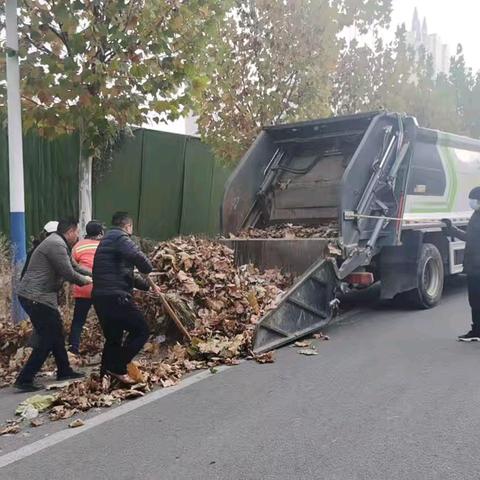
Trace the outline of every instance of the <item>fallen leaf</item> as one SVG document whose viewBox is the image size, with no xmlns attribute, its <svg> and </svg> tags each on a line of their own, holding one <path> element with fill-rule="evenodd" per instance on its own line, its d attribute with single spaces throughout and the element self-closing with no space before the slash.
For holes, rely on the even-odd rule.
<svg viewBox="0 0 480 480">
<path fill-rule="evenodd" d="M 97 354 L 90 356 L 87 357 L 85 362 L 85 366 L 92 366 L 99 365 L 101 362 L 101 353 L 97 353 Z"/>
<path fill-rule="evenodd" d="M 339 248 L 335 245 L 331 243 L 329 243 L 328 247 L 328 251 L 330 255 L 339 256 L 343 255 L 342 254 L 342 252 L 340 248 Z"/>
<path fill-rule="evenodd" d="M 16 434 L 20 432 L 20 426 L 17 424 L 13 424 L 5 427 L 1 430 L 0 431 L 0 436 L 10 434 Z"/>
<path fill-rule="evenodd" d="M 164 388 L 172 387 L 173 386 L 177 384 L 175 383 L 178 383 L 171 379 L 166 379 L 168 380 L 161 380 L 161 383 Z"/>
<path fill-rule="evenodd" d="M 127 399 L 131 399 L 135 398 L 142 397 L 145 395 L 144 393 L 136 389 L 131 389 L 126 392 L 124 398 Z"/>
<path fill-rule="evenodd" d="M 69 423 L 69 428 L 76 428 L 81 427 L 85 425 L 85 422 L 80 419 L 77 419 Z"/>
<path fill-rule="evenodd" d="M 146 353 L 151 353 L 154 349 L 154 347 L 152 343 L 150 342 L 148 342 L 144 345 L 143 350 Z"/>
<path fill-rule="evenodd" d="M 75 408 L 72 408 L 68 406 L 63 405 L 59 405 L 53 407 L 50 412 L 50 419 L 54 421 L 60 420 L 63 419 L 67 419 L 71 417 L 77 413 L 79 411 Z"/>
<path fill-rule="evenodd" d="M 228 365 L 230 365 L 235 366 L 240 364 L 242 362 L 238 359 L 225 359 L 225 363 Z"/>
<path fill-rule="evenodd" d="M 260 310 L 259 304 L 258 301 L 256 294 L 254 290 L 250 290 L 247 295 L 247 299 L 249 304 L 256 314 L 258 314 Z"/>
<path fill-rule="evenodd" d="M 137 383 L 142 383 L 146 380 L 143 374 L 139 368 L 137 362 L 132 362 L 127 365 L 127 372 L 130 377 L 131 378 Z"/>
<path fill-rule="evenodd" d="M 309 348 L 306 349 L 298 350 L 298 353 L 303 355 L 310 356 L 318 355 L 318 353 L 316 350 Z"/>
<path fill-rule="evenodd" d="M 33 427 L 39 427 L 43 425 L 44 423 L 44 421 L 38 418 L 35 418 L 30 421 L 30 425 Z"/>
<path fill-rule="evenodd" d="M 330 340 L 330 337 L 322 333 L 316 333 L 318 334 L 314 334 L 313 337 L 314 339 L 318 339 L 326 341 Z"/>
<path fill-rule="evenodd" d="M 311 346 L 311 342 L 307 341 L 298 341 L 294 343 L 295 348 L 296 347 L 304 348 L 308 347 L 307 348 Z"/>
<path fill-rule="evenodd" d="M 253 357 L 256 362 L 260 364 L 274 363 L 275 359 L 275 353 L 274 351 L 270 351 L 265 353 L 256 355 L 257 354 L 253 354 Z"/>
<path fill-rule="evenodd" d="M 71 366 L 77 366 L 77 367 L 82 365 L 82 359 L 77 355 L 71 352 L 67 352 L 69 362 Z"/>
</svg>

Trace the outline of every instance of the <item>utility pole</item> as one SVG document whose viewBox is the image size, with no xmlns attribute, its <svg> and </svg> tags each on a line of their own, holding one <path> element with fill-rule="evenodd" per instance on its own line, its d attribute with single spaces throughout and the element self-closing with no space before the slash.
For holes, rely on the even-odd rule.
<svg viewBox="0 0 480 480">
<path fill-rule="evenodd" d="M 7 50 L 6 54 L 7 86 L 8 128 L 9 166 L 10 221 L 10 231 L 12 247 L 13 276 L 12 280 L 13 298 L 13 321 L 17 322 L 25 318 L 25 314 L 16 300 L 16 283 L 26 258 L 25 206 L 24 193 L 23 148 L 23 140 L 21 115 L 20 82 L 18 47 L 17 14 L 17 0 L 6 0 L 6 44 Z"/>
</svg>

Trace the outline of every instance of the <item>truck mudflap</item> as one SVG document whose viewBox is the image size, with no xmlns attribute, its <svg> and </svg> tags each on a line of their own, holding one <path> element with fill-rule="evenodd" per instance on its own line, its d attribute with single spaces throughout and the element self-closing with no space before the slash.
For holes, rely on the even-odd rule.
<svg viewBox="0 0 480 480">
<path fill-rule="evenodd" d="M 263 353 L 282 346 L 313 333 L 317 332 L 328 324 L 336 314 L 337 307 L 336 292 L 339 281 L 336 274 L 336 268 L 329 258 L 320 260 L 314 264 L 302 275 L 291 289 L 285 293 L 277 307 L 266 314 L 258 323 L 253 343 L 253 353 L 258 354 Z"/>
</svg>

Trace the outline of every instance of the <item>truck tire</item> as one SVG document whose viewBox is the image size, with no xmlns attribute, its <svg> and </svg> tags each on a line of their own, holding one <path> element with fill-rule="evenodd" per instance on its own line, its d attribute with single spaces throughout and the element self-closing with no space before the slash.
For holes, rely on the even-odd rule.
<svg viewBox="0 0 480 480">
<path fill-rule="evenodd" d="M 417 269 L 418 287 L 411 291 L 407 292 L 407 299 L 412 306 L 421 309 L 429 309 L 435 307 L 440 301 L 442 297 L 444 284 L 444 267 L 442 257 L 437 247 L 432 244 L 423 244 L 422 250 Z"/>
</svg>

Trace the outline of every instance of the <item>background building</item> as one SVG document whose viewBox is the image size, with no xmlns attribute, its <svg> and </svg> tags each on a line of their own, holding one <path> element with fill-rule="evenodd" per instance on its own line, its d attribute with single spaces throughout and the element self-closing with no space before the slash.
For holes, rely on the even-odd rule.
<svg viewBox="0 0 480 480">
<path fill-rule="evenodd" d="M 428 32 L 428 27 L 426 18 L 425 17 L 421 23 L 417 7 L 415 9 L 413 18 L 411 31 L 407 32 L 407 42 L 417 50 L 423 46 L 428 53 L 432 56 L 435 75 L 442 73 L 448 73 L 450 66 L 450 51 L 448 45 L 443 43 L 441 37 L 437 34 Z"/>
</svg>

